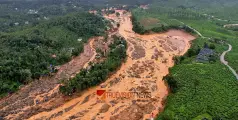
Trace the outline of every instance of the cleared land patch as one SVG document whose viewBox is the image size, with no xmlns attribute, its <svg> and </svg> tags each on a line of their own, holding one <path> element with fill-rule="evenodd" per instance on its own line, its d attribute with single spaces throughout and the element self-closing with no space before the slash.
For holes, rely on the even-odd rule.
<svg viewBox="0 0 238 120">
<path fill-rule="evenodd" d="M 159 20 L 155 18 L 150 17 L 148 18 L 142 18 L 140 21 L 141 25 L 149 27 L 151 26 L 151 27 L 156 24 L 160 24 L 160 21 Z"/>
</svg>

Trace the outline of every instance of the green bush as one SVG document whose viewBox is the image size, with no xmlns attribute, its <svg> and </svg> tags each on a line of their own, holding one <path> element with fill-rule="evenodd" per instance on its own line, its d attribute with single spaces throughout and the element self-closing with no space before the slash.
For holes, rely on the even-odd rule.
<svg viewBox="0 0 238 120">
<path fill-rule="evenodd" d="M 191 57 L 197 55 L 196 51 L 194 49 L 190 48 L 189 50 L 188 48 L 187 55 L 189 57 Z"/>
<path fill-rule="evenodd" d="M 173 59 L 174 63 L 177 65 L 181 63 L 185 58 L 184 56 L 174 56 Z"/>
<path fill-rule="evenodd" d="M 209 47 L 211 49 L 215 49 L 215 45 L 214 44 L 210 44 Z"/>
<path fill-rule="evenodd" d="M 172 93 L 175 93 L 177 91 L 178 87 L 177 81 L 175 80 L 173 76 L 169 75 L 165 75 L 167 76 L 163 77 L 163 80 L 165 80 L 169 87 Z"/>
</svg>

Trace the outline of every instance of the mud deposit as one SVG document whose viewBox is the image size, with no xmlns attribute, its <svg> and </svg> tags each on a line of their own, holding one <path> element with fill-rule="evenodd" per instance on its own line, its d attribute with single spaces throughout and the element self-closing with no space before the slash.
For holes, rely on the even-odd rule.
<svg viewBox="0 0 238 120">
<path fill-rule="evenodd" d="M 1 101 L 0 106 L 1 110 L 0 113 L 8 118 L 19 118 L 20 115 L 24 115 L 27 113 L 23 110 L 29 110 L 33 109 L 38 110 L 34 107 L 40 107 L 36 114 L 25 115 L 33 120 L 38 119 L 46 119 L 69 120 L 73 119 L 78 120 L 141 120 L 150 118 L 152 113 L 155 115 L 162 111 L 164 107 L 163 102 L 166 98 L 168 94 L 168 90 L 162 78 L 168 74 L 168 68 L 174 65 L 172 57 L 176 55 L 182 55 L 189 49 L 191 41 L 195 39 L 195 37 L 179 30 L 171 30 L 165 33 L 160 34 L 142 35 L 135 34 L 132 30 L 132 24 L 130 18 L 131 14 L 129 13 L 123 14 L 123 10 L 116 10 L 122 14 L 118 18 L 115 14 L 104 17 L 108 19 L 112 19 L 121 24 L 118 33 L 126 39 L 128 43 L 128 48 L 127 52 L 128 58 L 118 71 L 108 78 L 104 83 L 99 86 L 83 91 L 82 95 L 66 102 L 59 99 L 59 101 L 50 102 L 50 100 L 55 98 L 48 99 L 49 102 L 40 101 L 39 105 L 35 105 L 35 97 L 31 98 L 31 96 L 40 96 L 38 95 L 46 96 L 51 93 L 50 89 L 54 88 L 57 92 L 57 84 L 46 90 L 45 89 L 39 90 L 41 94 L 37 93 L 33 94 L 29 89 L 29 94 L 22 96 L 20 100 L 11 97 Z M 106 90 L 106 92 L 127 92 L 150 93 L 150 97 L 136 97 L 128 98 L 103 96 L 104 100 L 96 94 L 96 90 Z M 50 104 L 62 104 L 59 106 L 48 109 L 42 109 L 47 106 L 53 106 Z M 24 98 L 32 100 L 24 103 Z M 52 95 L 56 94 L 56 100 L 57 98 L 58 93 L 52 92 Z M 21 107 L 16 104 L 22 104 Z M 17 108 L 11 108 L 17 105 Z M 45 86 L 49 86 L 46 82 Z M 9 104 L 5 101 L 9 101 Z M 92 56 L 93 54 L 88 55 Z"/>
</svg>

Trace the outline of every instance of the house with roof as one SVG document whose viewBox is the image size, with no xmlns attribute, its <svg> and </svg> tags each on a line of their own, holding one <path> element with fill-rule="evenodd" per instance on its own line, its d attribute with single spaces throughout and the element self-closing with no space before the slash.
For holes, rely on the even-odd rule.
<svg viewBox="0 0 238 120">
<path fill-rule="evenodd" d="M 196 59 L 197 62 L 209 62 L 209 60 L 211 57 L 212 56 L 215 54 L 214 50 L 210 49 L 205 47 L 206 48 L 201 49 Z"/>
</svg>

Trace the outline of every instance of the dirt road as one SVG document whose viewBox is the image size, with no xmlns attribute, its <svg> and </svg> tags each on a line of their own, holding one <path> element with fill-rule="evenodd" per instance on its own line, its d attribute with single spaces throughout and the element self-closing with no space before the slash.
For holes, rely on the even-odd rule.
<svg viewBox="0 0 238 120">
<path fill-rule="evenodd" d="M 238 27 L 238 24 L 227 24 L 223 26 L 224 28 L 237 27 Z"/>
</svg>

